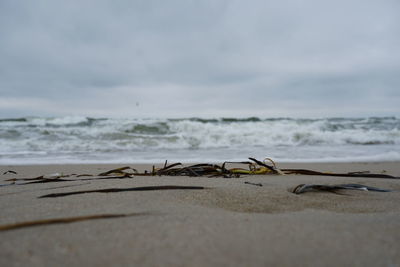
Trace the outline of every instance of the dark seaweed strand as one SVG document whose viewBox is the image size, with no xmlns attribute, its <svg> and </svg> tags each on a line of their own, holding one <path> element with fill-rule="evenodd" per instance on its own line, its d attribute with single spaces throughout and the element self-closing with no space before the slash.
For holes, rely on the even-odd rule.
<svg viewBox="0 0 400 267">
<path fill-rule="evenodd" d="M 3 175 L 5 175 L 9 173 L 13 174 L 17 174 L 17 172 L 12 170 L 8 170 L 4 172 Z"/>
<path fill-rule="evenodd" d="M 167 185 L 163 186 L 147 186 L 143 187 L 123 188 L 111 188 L 94 190 L 74 191 L 73 192 L 55 193 L 51 194 L 43 195 L 37 198 L 49 198 L 62 197 L 72 195 L 91 193 L 115 193 L 119 192 L 140 191 L 145 191 L 166 190 L 197 190 L 204 189 L 207 187 L 197 186 L 180 186 L 170 185 Z"/>
<path fill-rule="evenodd" d="M 274 167 L 272 167 L 262 162 L 257 160 L 254 158 L 248 158 L 253 161 L 259 165 L 267 168 L 275 173 L 277 172 Z"/>
<path fill-rule="evenodd" d="M 262 187 L 263 185 L 260 183 L 256 183 L 245 181 L 244 183 L 246 184 L 258 186 Z"/>
<path fill-rule="evenodd" d="M 392 190 L 378 188 L 376 187 L 372 187 L 360 184 L 345 184 L 331 185 L 309 184 L 300 184 L 294 188 L 292 192 L 296 194 L 299 194 L 311 191 L 313 190 L 318 191 L 326 191 L 334 193 L 338 190 L 355 190 L 366 189 L 367 191 L 384 192 L 392 192 Z"/>
<path fill-rule="evenodd" d="M 167 166 L 167 161 L 166 161 L 164 166 L 163 168 L 156 171 L 156 174 L 159 175 L 163 174 L 164 173 L 174 167 L 178 166 L 179 165 L 183 165 L 180 163 L 175 163 Z"/>
<path fill-rule="evenodd" d="M 211 164 L 195 164 L 197 165 L 193 165 L 186 167 L 182 168 L 175 173 L 175 175 L 179 175 L 181 176 L 186 175 L 191 176 L 195 176 L 214 175 L 221 175 L 221 171 L 218 170 L 222 168 L 220 166 Z"/>
<path fill-rule="evenodd" d="M 41 220 L 31 221 L 17 223 L 2 225 L 0 225 L 0 231 L 14 230 L 15 229 L 31 227 L 45 225 L 57 224 L 70 223 L 81 221 L 101 219 L 117 218 L 133 216 L 146 215 L 146 213 L 132 213 L 128 214 L 103 214 L 84 216 L 73 217 L 61 218 L 45 219 Z"/>
<path fill-rule="evenodd" d="M 131 169 L 135 172 L 137 172 L 137 170 L 128 166 L 124 166 L 126 167 L 122 167 L 114 169 L 98 174 L 98 176 L 106 176 L 110 174 L 116 173 L 125 174 L 123 175 L 130 174 L 123 171 L 125 170 L 130 169 Z"/>
<path fill-rule="evenodd" d="M 344 189 L 367 189 L 368 191 L 383 192 L 393 192 L 393 190 L 385 189 L 369 186 L 368 186 L 361 184 L 339 184 L 338 187 L 342 187 Z"/>
<path fill-rule="evenodd" d="M 300 194 L 314 190 L 317 191 L 327 191 L 329 192 L 338 194 L 336 191 L 343 188 L 336 186 L 325 185 L 311 184 L 310 185 L 304 184 L 300 184 L 294 188 L 292 192 L 296 194 Z"/>
<path fill-rule="evenodd" d="M 380 174 L 360 173 L 328 173 L 315 171 L 304 169 L 282 169 L 282 171 L 286 174 L 295 174 L 312 175 L 329 176 L 346 177 L 367 178 L 377 178 L 396 179 L 400 179 L 400 177 L 390 176 L 392 175 Z"/>
</svg>

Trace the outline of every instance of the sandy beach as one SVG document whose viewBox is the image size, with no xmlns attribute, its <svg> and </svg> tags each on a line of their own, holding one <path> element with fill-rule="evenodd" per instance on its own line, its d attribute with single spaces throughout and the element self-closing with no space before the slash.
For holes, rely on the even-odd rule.
<svg viewBox="0 0 400 267">
<path fill-rule="evenodd" d="M 171 176 L 142 176 L 120 179 L 91 180 L 89 175 L 73 181 L 47 183 L 7 185 L 12 178 L 34 177 L 56 173 L 65 174 L 98 174 L 127 164 L 105 165 L 56 165 L 0 166 L 0 203 L 1 209 L 0 226 L 46 219 L 82 218 L 74 222 L 62 222 L 0 231 L 0 266 L 224 266 L 400 266 L 400 180 L 393 179 L 291 175 L 245 175 L 240 178 L 175 177 Z M 279 168 L 300 168 L 328 172 L 344 172 L 367 171 L 400 176 L 400 162 L 365 163 L 293 163 L 279 164 Z M 392 192 L 377 192 L 353 190 L 346 190 L 338 194 L 327 192 L 310 192 L 298 195 L 291 192 L 298 184 L 338 184 L 354 183 L 392 190 Z M 150 186 L 188 186 L 199 189 L 167 188 L 163 190 L 99 192 L 51 197 L 44 196 L 57 193 L 114 188 L 123 189 Z M 151 170 L 151 165 L 128 164 L 140 171 Z M 106 214 L 122 216 L 105 218 L 86 217 Z M 17 173 L 4 173 L 11 170 Z"/>
</svg>

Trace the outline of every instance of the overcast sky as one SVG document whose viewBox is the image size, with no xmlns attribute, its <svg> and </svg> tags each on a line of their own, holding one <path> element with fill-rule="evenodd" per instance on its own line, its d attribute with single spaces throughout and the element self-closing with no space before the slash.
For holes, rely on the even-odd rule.
<svg viewBox="0 0 400 267">
<path fill-rule="evenodd" d="M 98 117 L 236 117 L 257 116 L 261 117 L 400 116 L 400 0 L 337 0 L 333 1 L 315 0 L 244 1 L 204 0 L 109 0 L 78 1 L 56 0 L 0 0 L 0 117 L 80 115 Z"/>
</svg>

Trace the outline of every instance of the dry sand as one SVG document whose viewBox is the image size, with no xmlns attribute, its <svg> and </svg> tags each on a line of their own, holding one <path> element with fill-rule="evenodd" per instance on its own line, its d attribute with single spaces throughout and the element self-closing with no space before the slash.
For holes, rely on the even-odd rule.
<svg viewBox="0 0 400 267">
<path fill-rule="evenodd" d="M 282 176 L 272 175 L 263 175 L 238 178 L 146 177 L 106 180 L 96 180 L 5 186 L 0 186 L 0 225 L 44 219 L 104 214 L 131 214 L 127 217 L 99 219 L 22 228 L 0 232 L 0 266 L 209 266 L 400 266 L 400 180 L 369 178 L 357 178 L 293 175 Z M 122 165 L 57 165 L 35 166 L 0 166 L 0 184 L 7 184 L 6 178 L 31 177 L 58 172 L 63 174 L 86 173 L 97 174 Z M 343 172 L 356 171 L 369 171 L 400 176 L 400 164 L 396 162 L 378 163 L 329 163 L 307 164 L 279 164 L 283 168 L 306 168 L 321 171 Z M 357 183 L 394 190 L 388 193 L 357 191 L 347 191 L 342 195 L 330 193 L 314 192 L 296 195 L 289 191 L 301 183 L 335 184 L 342 183 Z M 80 194 L 56 198 L 38 198 L 44 194 L 110 188 L 125 188 L 155 185 L 204 186 L 204 190 L 175 190 Z M 131 164 L 135 168 L 151 170 L 151 166 Z M 19 173 L 2 175 L 6 170 L 13 170 Z M 263 184 L 263 186 L 249 185 L 246 181 Z"/>
</svg>

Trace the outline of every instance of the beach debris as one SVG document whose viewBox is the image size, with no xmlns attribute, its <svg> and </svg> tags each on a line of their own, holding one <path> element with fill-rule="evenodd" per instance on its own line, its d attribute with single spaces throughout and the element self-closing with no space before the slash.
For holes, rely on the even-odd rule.
<svg viewBox="0 0 400 267">
<path fill-rule="evenodd" d="M 358 172 L 340 173 L 322 172 L 304 169 L 282 169 L 283 172 L 288 175 L 289 174 L 313 175 L 324 176 L 348 177 L 365 178 L 377 178 L 396 179 L 400 179 L 400 177 L 397 177 L 385 174 L 380 174 L 365 172 Z"/>
<path fill-rule="evenodd" d="M 206 189 L 206 187 L 200 186 L 189 186 L 167 185 L 163 185 L 161 186 L 146 186 L 142 187 L 120 188 L 111 188 L 92 190 L 76 191 L 70 192 L 56 193 L 44 195 L 39 197 L 40 198 L 52 198 L 61 197 L 80 194 L 95 193 L 116 193 L 120 192 L 139 191 L 145 191 L 166 190 L 197 190 Z"/>
<path fill-rule="evenodd" d="M 162 169 L 157 169 L 153 166 L 152 172 L 138 173 L 134 174 L 137 176 L 144 175 L 156 175 L 163 176 L 161 175 L 174 176 L 193 176 L 197 177 L 202 176 L 232 178 L 238 178 L 242 175 L 289 175 L 293 174 L 308 175 L 330 176 L 347 177 L 372 178 L 400 179 L 400 177 L 397 177 L 385 174 L 378 174 L 362 171 L 358 172 L 340 173 L 322 172 L 304 169 L 280 169 L 272 159 L 266 158 L 262 161 L 250 157 L 248 161 L 235 162 L 227 161 L 220 166 L 216 164 L 208 164 L 206 163 L 193 165 L 185 167 L 178 167 L 182 163 L 175 163 L 167 166 L 167 161 Z M 247 165 L 247 168 L 226 168 L 227 164 L 242 164 Z"/>
<path fill-rule="evenodd" d="M 0 225 L 0 231 L 14 230 L 17 229 L 31 227 L 44 225 L 59 224 L 71 223 L 75 222 L 91 220 L 104 219 L 117 218 L 134 216 L 147 215 L 147 213 L 130 213 L 126 214 L 102 214 L 82 216 L 74 217 L 58 218 L 46 219 L 30 221 L 15 223 L 10 224 Z"/>
<path fill-rule="evenodd" d="M 348 174 L 368 174 L 371 172 L 369 171 L 357 171 L 353 172 L 348 172 Z"/>
<path fill-rule="evenodd" d="M 119 168 L 115 169 L 114 169 L 98 174 L 98 176 L 119 175 L 125 177 L 131 177 L 138 172 L 137 170 L 128 166 L 127 166 Z M 127 172 L 127 170 L 130 170 L 134 172 Z"/>
<path fill-rule="evenodd" d="M 50 190 L 62 188 L 73 187 L 85 185 L 90 184 L 90 182 L 86 182 L 84 183 L 76 184 L 60 186 L 51 187 L 35 190 L 27 190 L 15 192 L 11 192 L 5 193 L 0 194 L 0 198 L 2 196 L 15 194 L 19 194 L 29 192 L 33 192 L 45 190 Z M 2 186 L 1 184 L 0 186 Z"/>
<path fill-rule="evenodd" d="M 8 185 L 12 185 L 14 184 L 18 185 L 27 184 L 41 183 L 56 182 L 60 182 L 69 181 L 71 180 L 61 179 L 61 177 L 70 177 L 68 176 L 42 176 L 44 175 L 32 178 L 14 178 L 5 180 L 5 181 L 9 181 L 13 183 Z M 15 183 L 19 181 L 29 181 L 21 184 Z"/>
<path fill-rule="evenodd" d="M 229 161 L 224 162 L 221 166 L 216 164 L 211 164 L 205 163 L 201 164 L 197 164 L 184 167 L 176 167 L 182 165 L 181 163 L 176 163 L 169 165 L 165 161 L 164 167 L 160 169 L 155 169 L 154 166 L 151 175 L 186 176 L 197 177 L 202 176 L 215 177 L 234 178 L 238 178 L 242 175 L 269 174 L 280 174 L 278 169 L 274 166 L 270 166 L 263 162 L 257 160 L 253 158 L 248 158 L 252 161 L 231 162 Z M 242 168 L 233 168 L 227 169 L 226 166 L 228 164 L 243 164 L 248 166 L 248 169 Z M 135 175 L 143 175 L 139 173 Z M 148 172 L 144 173 L 148 175 Z"/>
<path fill-rule="evenodd" d="M 303 175 L 334 176 L 341 177 L 371 178 L 400 179 L 400 178 L 386 174 L 365 172 L 365 171 L 342 173 L 323 172 L 304 169 L 280 169 L 272 159 L 266 158 L 262 161 L 249 157 L 249 161 L 241 161 L 237 162 L 229 161 L 225 161 L 222 165 L 206 163 L 196 164 L 184 167 L 182 163 L 177 163 L 169 164 L 166 160 L 163 167 L 157 168 L 153 165 L 151 171 L 146 170 L 142 172 L 137 171 L 137 169 L 127 166 L 110 170 L 97 175 L 87 174 L 72 174 L 66 175 L 58 173 L 54 173 L 49 175 L 44 175 L 32 178 L 14 178 L 6 180 L 13 183 L 0 185 L 0 186 L 23 185 L 38 183 L 81 181 L 108 179 L 119 179 L 132 178 L 138 176 L 178 176 L 201 177 L 208 177 L 239 178 L 244 175 L 294 175 L 292 174 Z M 230 164 L 235 164 L 234 168 L 226 168 Z M 237 165 L 246 165 L 246 167 L 237 167 Z M 85 176 L 90 176 L 90 178 L 81 178 Z"/>
<path fill-rule="evenodd" d="M 41 176 L 33 178 L 14 178 L 5 180 L 5 181 L 9 181 L 13 182 L 9 184 L 4 184 L 0 185 L 1 186 L 20 185 L 24 185 L 40 183 L 59 182 L 63 182 L 84 181 L 94 180 L 113 179 L 117 179 L 132 178 L 131 176 L 121 175 L 115 176 L 93 177 L 93 175 L 89 175 L 85 174 L 86 175 L 65 175 L 61 177 L 72 177 L 72 179 L 60 179 L 60 177 L 56 178 L 46 178 L 43 176 Z M 92 176 L 92 178 L 79 178 L 85 176 Z M 28 181 L 24 183 L 16 183 L 20 181 Z"/>
<path fill-rule="evenodd" d="M 339 190 L 360 190 L 365 191 L 384 192 L 392 192 L 392 190 L 377 188 L 378 187 L 373 187 L 360 184 L 344 184 L 332 185 L 310 184 L 300 184 L 294 188 L 292 192 L 296 194 L 300 194 L 308 192 L 325 191 L 334 193 L 338 193 Z"/>
<path fill-rule="evenodd" d="M 223 173 L 223 170 L 218 165 L 210 164 L 197 164 L 185 167 L 178 168 L 175 166 L 181 165 L 181 163 L 177 163 L 170 165 L 160 169 L 154 169 L 153 167 L 153 174 L 156 175 L 160 176 L 164 175 L 171 176 L 188 176 L 195 177 L 209 175 L 218 175 Z"/>
<path fill-rule="evenodd" d="M 246 181 L 244 183 L 246 184 L 258 186 L 262 187 L 263 185 L 260 183 L 254 183 Z"/>
<path fill-rule="evenodd" d="M 12 170 L 8 170 L 4 172 L 3 175 L 9 174 L 9 173 L 13 174 L 17 174 L 17 172 Z"/>
</svg>

